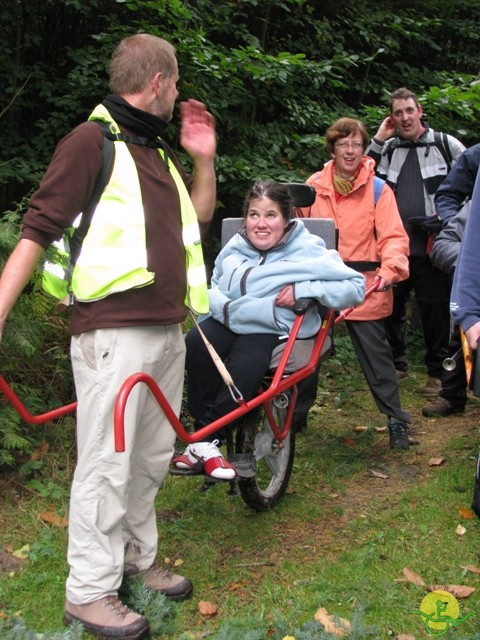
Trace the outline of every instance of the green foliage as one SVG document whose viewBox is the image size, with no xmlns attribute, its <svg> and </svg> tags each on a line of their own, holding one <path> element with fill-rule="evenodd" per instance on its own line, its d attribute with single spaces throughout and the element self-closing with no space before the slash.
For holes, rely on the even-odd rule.
<svg viewBox="0 0 480 640">
<path fill-rule="evenodd" d="M 271 640 L 282 640 L 286 637 L 292 637 L 296 640 L 332 640 L 339 636 L 326 631 L 324 625 L 317 621 L 309 621 L 299 626 L 292 627 L 292 623 L 285 618 L 279 611 L 275 611 L 270 625 L 266 626 L 264 621 L 257 619 L 238 619 L 223 625 L 213 637 L 213 640 L 263 640 L 267 637 Z M 366 625 L 364 621 L 364 608 L 356 604 L 353 613 L 350 632 L 347 636 L 353 640 L 362 640 L 366 638 L 378 638 L 379 631 L 377 626 Z M 341 621 L 333 617 L 333 621 L 339 629 L 345 629 Z M 185 635 L 185 640 L 188 640 L 188 635 Z"/>
<path fill-rule="evenodd" d="M 3 1 L 0 24 L 4 35 L 0 65 L 4 86 L 0 100 L 0 115 L 4 134 L 0 151 L 0 261 L 2 265 L 18 239 L 21 218 L 59 139 L 86 116 L 107 92 L 107 64 L 114 46 L 123 37 L 142 30 L 170 39 L 177 48 L 180 70 L 179 99 L 193 97 L 205 102 L 216 118 L 218 137 L 218 211 L 207 243 L 208 261 L 216 255 L 221 217 L 239 214 L 245 191 L 254 179 L 272 177 L 282 181 L 302 181 L 329 159 L 323 147 L 324 130 L 339 116 L 361 116 L 372 135 L 385 116 L 390 91 L 405 84 L 418 94 L 432 127 L 455 134 L 467 145 L 477 142 L 480 101 L 478 71 L 480 4 L 475 0 L 434 0 L 373 3 L 367 1 L 321 0 L 143 0 L 82 2 L 75 0 Z M 37 274 L 12 312 L 2 344 L 3 373 L 36 410 L 70 402 L 73 392 L 68 360 L 67 322 L 53 315 L 51 300 L 41 293 Z M 3 402 L 0 406 L 0 464 L 13 464 L 17 455 L 28 453 L 38 439 Z M 177 116 L 166 134 L 188 167 L 189 160 L 179 147 Z"/>
<path fill-rule="evenodd" d="M 1 69 L 7 82 L 0 108 L 8 133 L 0 152 L 0 185 L 4 184 L 3 205 L 36 185 L 58 139 L 73 125 L 82 120 L 106 92 L 106 67 L 112 48 L 122 36 L 144 30 L 172 40 L 177 47 L 181 73 L 180 98 L 194 97 L 206 102 L 218 121 L 219 192 L 220 214 L 236 208 L 252 178 L 265 175 L 302 180 L 326 159 L 318 142 L 328 125 L 340 115 L 366 115 L 372 132 L 384 114 L 381 103 L 392 89 L 405 84 L 427 99 L 426 107 L 433 126 L 460 134 L 470 143 L 476 140 L 474 126 L 479 101 L 474 82 L 478 69 L 478 3 L 468 0 L 457 3 L 407 0 L 395 4 L 386 3 L 304 0 L 235 1 L 189 0 L 132 0 L 114 3 L 104 0 L 88 3 L 42 0 L 34 4 L 24 0 L 6 7 L 1 19 L 7 35 Z M 178 143 L 175 121 L 171 130 L 172 142 Z"/>
<path fill-rule="evenodd" d="M 0 373 L 32 414 L 40 414 L 72 401 L 73 387 L 68 352 L 67 321 L 52 315 L 53 301 L 44 294 L 40 286 L 40 274 L 36 273 L 11 313 L 2 338 L 2 369 Z M 25 425 L 18 414 L 2 395 L 0 399 L 0 466 L 7 465 L 11 466 L 22 456 L 30 453 L 41 440 L 41 432 L 31 426 Z M 19 238 L 21 219 L 26 199 L 14 210 L 8 211 L 0 221 L 0 268 L 2 268 Z"/>
<path fill-rule="evenodd" d="M 174 630 L 174 622 L 176 614 L 175 604 L 167 599 L 165 595 L 154 591 L 148 588 L 142 580 L 138 579 L 130 583 L 124 582 L 121 590 L 125 604 L 135 611 L 147 617 L 150 625 L 151 633 L 155 635 L 160 633 L 168 636 Z"/>
<path fill-rule="evenodd" d="M 0 637 L 4 640 L 84 640 L 85 637 L 82 625 L 76 622 L 74 623 L 63 632 L 57 633 L 38 633 L 35 631 L 27 628 L 25 623 L 22 618 L 13 617 L 8 620 L 0 620 Z"/>
</svg>

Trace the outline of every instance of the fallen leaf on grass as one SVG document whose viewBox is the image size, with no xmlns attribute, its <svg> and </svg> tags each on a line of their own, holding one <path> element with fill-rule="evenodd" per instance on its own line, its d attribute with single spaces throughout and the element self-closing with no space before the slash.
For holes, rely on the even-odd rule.
<svg viewBox="0 0 480 640">
<path fill-rule="evenodd" d="M 460 536 L 461 536 L 465 535 L 466 531 L 466 528 L 459 524 L 456 528 L 455 531 L 456 534 Z"/>
<path fill-rule="evenodd" d="M 240 582 L 233 582 L 228 585 L 227 589 L 231 591 L 236 591 L 241 589 L 245 587 L 245 585 Z"/>
<path fill-rule="evenodd" d="M 21 548 L 12 552 L 12 556 L 19 558 L 24 559 L 28 557 L 30 550 L 29 544 L 25 545 Z"/>
<path fill-rule="evenodd" d="M 372 476 L 382 479 L 388 479 L 389 477 L 389 475 L 382 472 L 376 471 L 372 469 L 371 468 L 370 472 Z"/>
<path fill-rule="evenodd" d="M 59 515 L 52 511 L 47 511 L 40 514 L 39 513 L 39 517 L 42 521 L 47 522 L 55 526 L 62 528 L 67 528 L 68 524 L 68 520 L 64 517 Z"/>
<path fill-rule="evenodd" d="M 198 604 L 198 609 L 201 615 L 205 616 L 206 617 L 211 617 L 215 616 L 218 612 L 218 607 L 212 603 L 207 601 L 200 601 Z"/>
<path fill-rule="evenodd" d="M 428 591 L 445 591 L 452 594 L 456 599 L 468 597 L 477 590 L 473 587 L 471 587 L 460 585 L 431 585 L 427 587 Z"/>
<path fill-rule="evenodd" d="M 334 635 L 338 637 L 345 636 L 349 634 L 351 629 L 351 625 L 349 621 L 338 617 L 338 623 L 332 619 L 332 616 L 328 614 L 327 610 L 324 608 L 319 608 L 315 614 L 314 619 L 319 622 L 324 626 L 326 632 Z"/>
<path fill-rule="evenodd" d="M 8 618 L 8 615 L 2 611 L 0 611 L 0 619 L 4 619 Z"/>
<path fill-rule="evenodd" d="M 351 448 L 354 448 L 356 445 L 354 441 L 350 438 L 346 437 L 342 439 L 343 444 Z"/>
<path fill-rule="evenodd" d="M 431 458 L 428 463 L 430 467 L 431 466 L 438 466 L 442 465 L 445 461 L 446 459 L 442 457 L 438 457 L 440 458 Z"/>
<path fill-rule="evenodd" d="M 380 433 L 386 432 L 387 431 L 387 427 L 385 426 L 381 427 L 375 427 L 375 432 Z"/>
<path fill-rule="evenodd" d="M 353 426 L 353 431 L 359 433 L 364 432 L 368 430 L 368 427 L 364 426 L 355 426 L 354 428 Z"/>
<path fill-rule="evenodd" d="M 459 516 L 463 519 L 469 519 L 467 520 L 473 519 L 474 515 L 472 510 L 464 507 L 460 507 L 458 510 Z"/>
<path fill-rule="evenodd" d="M 39 447 L 38 447 L 32 452 L 30 457 L 32 461 L 34 461 L 39 460 L 42 456 L 42 454 L 47 453 L 49 449 L 49 444 L 45 441 L 41 443 Z"/>
<path fill-rule="evenodd" d="M 473 565 L 461 565 L 461 568 L 467 571 L 469 571 L 476 574 L 480 574 L 480 568 L 477 567 Z"/>
<path fill-rule="evenodd" d="M 415 640 L 415 636 L 408 634 L 401 634 L 397 636 L 396 636 L 394 640 Z"/>
<path fill-rule="evenodd" d="M 415 585 L 424 587 L 426 584 L 422 577 L 407 567 L 403 568 L 403 573 L 407 580 Z"/>
</svg>

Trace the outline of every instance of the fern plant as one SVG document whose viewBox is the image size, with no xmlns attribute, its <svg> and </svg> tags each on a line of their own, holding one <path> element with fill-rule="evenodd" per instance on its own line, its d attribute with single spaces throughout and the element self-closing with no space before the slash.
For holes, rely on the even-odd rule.
<svg viewBox="0 0 480 640">
<path fill-rule="evenodd" d="M 37 633 L 36 631 L 27 629 L 24 620 L 21 618 L 13 617 L 8 620 L 0 620 L 0 637 L 4 640 L 83 640 L 85 636 L 81 624 L 75 622 L 63 632 L 43 633 Z"/>
<path fill-rule="evenodd" d="M 120 590 L 123 602 L 131 609 L 145 616 L 149 622 L 151 635 L 160 634 L 167 636 L 173 632 L 176 613 L 175 604 L 167 599 L 165 595 L 148 588 L 145 583 L 140 577 L 133 581 L 124 581 Z"/>
<path fill-rule="evenodd" d="M 32 414 L 43 413 L 51 409 L 71 402 L 73 398 L 73 386 L 68 351 L 68 320 L 55 315 L 53 299 L 48 298 L 41 288 L 41 270 L 40 265 L 11 312 L 4 330 L 1 346 L 1 366 L 0 373 Z M 3 395 L 0 395 L 0 465 L 13 466 L 18 458 L 29 454 L 39 442 L 41 431 L 25 424 Z M 0 271 L 20 238 L 22 216 L 28 204 L 28 198 L 24 198 L 14 210 L 5 212 L 0 222 Z"/>
</svg>

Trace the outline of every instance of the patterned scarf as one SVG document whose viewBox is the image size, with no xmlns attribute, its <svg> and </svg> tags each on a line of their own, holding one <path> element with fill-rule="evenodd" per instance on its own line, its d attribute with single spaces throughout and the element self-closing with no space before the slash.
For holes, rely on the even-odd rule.
<svg viewBox="0 0 480 640">
<path fill-rule="evenodd" d="M 336 173 L 333 173 L 333 182 L 334 190 L 341 195 L 345 195 L 351 192 L 353 188 L 355 180 L 355 175 L 348 179 L 343 178 Z"/>
</svg>

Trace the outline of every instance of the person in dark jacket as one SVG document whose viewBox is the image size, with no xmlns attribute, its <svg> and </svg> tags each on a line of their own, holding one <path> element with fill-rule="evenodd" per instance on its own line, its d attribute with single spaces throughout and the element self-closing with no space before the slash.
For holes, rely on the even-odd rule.
<svg viewBox="0 0 480 640">
<path fill-rule="evenodd" d="M 479 343 L 480 337 L 480 283 L 478 275 L 480 270 L 480 174 L 477 173 L 472 195 L 470 208 L 460 248 L 453 280 L 450 307 L 451 313 L 454 320 L 461 327 L 464 332 L 471 350 L 475 353 L 480 347 Z M 480 453 L 477 459 L 476 475 L 473 493 L 472 509 L 480 518 Z"/>
<path fill-rule="evenodd" d="M 432 234 L 442 228 L 434 208 L 434 195 L 451 167 L 465 149 L 464 145 L 451 135 L 433 131 L 423 117 L 423 109 L 414 93 L 403 87 L 393 92 L 390 97 L 390 115 L 383 120 L 366 153 L 376 160 L 376 174 L 387 181 L 394 191 L 399 211 L 410 241 L 409 269 L 410 276 L 395 287 L 393 312 L 385 322 L 387 337 L 393 352 L 398 378 L 406 377 L 408 368 L 406 334 L 407 304 L 413 289 L 420 314 L 426 350 L 425 361 L 428 377 L 427 384 L 420 390 L 426 395 L 437 395 L 441 387 L 442 363 L 447 354 L 450 328 L 449 301 L 450 286 L 447 275 L 434 268 L 429 259 L 429 251 Z"/>
<path fill-rule="evenodd" d="M 430 256 L 433 266 L 448 274 L 452 283 L 460 247 L 471 205 L 471 199 L 480 163 L 480 143 L 467 149 L 461 156 L 437 191 L 435 198 L 436 211 L 444 226 L 434 240 Z M 447 356 L 453 359 L 455 365 L 453 369 L 443 371 L 442 384 L 438 397 L 422 409 L 423 416 L 432 417 L 441 417 L 464 412 L 467 399 L 467 383 L 464 359 L 460 356 L 462 345 L 459 327 L 455 325 L 452 329 Z"/>
</svg>

